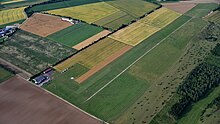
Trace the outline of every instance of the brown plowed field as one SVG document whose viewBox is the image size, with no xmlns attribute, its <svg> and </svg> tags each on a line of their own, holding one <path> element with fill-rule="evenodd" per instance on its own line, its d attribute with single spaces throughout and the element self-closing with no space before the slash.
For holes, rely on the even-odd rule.
<svg viewBox="0 0 220 124">
<path fill-rule="evenodd" d="M 29 18 L 21 25 L 21 29 L 43 37 L 47 37 L 47 36 L 63 29 L 68 27 L 72 25 L 71 23 L 64 21 L 62 21 L 60 17 L 53 16 L 51 15 L 36 13 Z"/>
<path fill-rule="evenodd" d="M 101 70 L 103 68 L 107 65 L 112 62 L 119 57 L 125 53 L 133 47 L 131 46 L 127 46 L 123 48 L 118 52 L 112 55 L 103 61 L 99 63 L 99 64 L 95 66 L 86 73 L 81 76 L 75 80 L 79 83 L 81 83 L 86 80 L 94 74 Z"/>
<path fill-rule="evenodd" d="M 162 4 L 163 6 L 170 9 L 180 13 L 183 14 L 190 10 L 197 5 L 194 3 L 186 3 L 180 2 L 176 2 L 174 3 L 166 3 Z"/>
<path fill-rule="evenodd" d="M 39 88 L 34 86 L 28 82 L 19 77 L 16 77 L 16 76 L 4 82 L 0 86 L 0 124 L 101 124 L 101 122 L 93 118 L 82 112 L 76 108 L 62 101 L 54 96 Z"/>
<path fill-rule="evenodd" d="M 103 31 L 95 35 L 80 43 L 72 47 L 75 49 L 79 50 L 93 43 L 94 41 L 98 40 L 103 37 L 111 33 L 110 31 L 106 30 Z"/>
</svg>

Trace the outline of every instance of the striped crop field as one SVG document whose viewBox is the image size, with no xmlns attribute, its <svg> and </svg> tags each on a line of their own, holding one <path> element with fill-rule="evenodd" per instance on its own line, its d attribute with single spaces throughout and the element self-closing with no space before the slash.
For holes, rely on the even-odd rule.
<svg viewBox="0 0 220 124">
<path fill-rule="evenodd" d="M 99 2 L 97 3 L 89 4 L 73 7 L 71 7 L 59 9 L 48 11 L 46 12 L 57 15 L 65 16 L 73 18 L 78 19 L 85 21 L 89 23 L 93 23 L 94 22 L 110 15 L 119 11 L 118 9 L 104 2 Z"/>
<path fill-rule="evenodd" d="M 163 8 L 156 10 L 156 11 L 142 19 L 141 21 L 148 24 L 149 25 L 160 28 L 162 28 L 166 26 L 172 22 L 180 16 L 181 16 L 181 14 L 169 9 L 165 8 Z"/>
<path fill-rule="evenodd" d="M 171 10 L 164 8 L 160 8 L 162 9 L 157 10 L 151 14 L 138 21 L 123 29 L 118 31 L 110 36 L 110 37 L 114 39 L 130 45 L 134 46 L 138 44 L 158 31 L 172 22 L 180 16 L 182 15 Z"/>
<path fill-rule="evenodd" d="M 0 21 L 0 25 L 8 23 L 13 22 L 27 18 L 26 17 L 26 16 L 24 12 L 24 7 L 20 7 L 22 8 L 17 8 L 13 9 L 5 10 L 0 11 L 0 18 L 1 16 Z"/>
<path fill-rule="evenodd" d="M 78 63 L 86 67 L 87 68 L 91 68 L 95 66 L 96 65 L 101 62 L 108 57 L 112 55 L 128 45 L 125 44 L 117 41 L 110 38 L 105 38 L 92 46 L 82 51 L 78 54 L 57 65 L 54 68 L 60 72 L 64 71 L 66 69 L 71 67 L 75 64 Z"/>
</svg>

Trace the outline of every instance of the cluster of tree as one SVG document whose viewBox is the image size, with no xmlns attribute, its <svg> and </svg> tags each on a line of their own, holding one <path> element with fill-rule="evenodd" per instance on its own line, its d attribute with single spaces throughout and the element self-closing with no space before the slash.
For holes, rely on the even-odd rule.
<svg viewBox="0 0 220 124">
<path fill-rule="evenodd" d="M 17 70 L 15 70 L 6 65 L 4 65 L 0 63 L 0 67 L 4 69 L 13 74 L 16 74 L 21 73 Z"/>
<path fill-rule="evenodd" d="M 220 25 L 213 22 L 210 22 L 208 26 L 201 32 L 200 38 L 203 39 L 208 40 L 206 41 L 211 41 L 211 42 L 219 40 L 220 34 Z"/>
<path fill-rule="evenodd" d="M 181 117 L 183 113 L 186 108 L 191 106 L 193 102 L 194 103 L 203 98 L 210 93 L 213 89 L 214 88 L 218 86 L 220 82 L 220 68 L 214 65 L 212 65 L 207 63 L 203 63 L 199 65 L 194 69 L 192 71 L 183 82 L 183 84 L 178 87 L 177 93 L 180 94 L 181 98 L 179 101 L 172 106 L 170 111 L 169 114 L 173 116 L 173 117 L 177 119 Z"/>
</svg>

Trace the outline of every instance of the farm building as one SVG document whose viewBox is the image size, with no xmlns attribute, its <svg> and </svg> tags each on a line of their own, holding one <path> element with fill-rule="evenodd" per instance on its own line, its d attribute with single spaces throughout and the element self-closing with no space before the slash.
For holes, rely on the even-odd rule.
<svg viewBox="0 0 220 124">
<path fill-rule="evenodd" d="M 51 79 L 52 73 L 53 75 L 53 70 L 52 69 L 48 69 L 44 71 L 43 74 L 40 75 L 33 79 L 34 83 L 37 85 L 41 86 L 46 83 L 50 81 Z"/>
</svg>

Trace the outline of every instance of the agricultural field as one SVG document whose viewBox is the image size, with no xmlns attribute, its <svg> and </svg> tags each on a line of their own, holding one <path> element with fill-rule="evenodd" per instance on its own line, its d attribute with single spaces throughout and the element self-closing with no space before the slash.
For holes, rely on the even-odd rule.
<svg viewBox="0 0 220 124">
<path fill-rule="evenodd" d="M 19 30 L 11 37 L 6 40 L 0 47 L 0 54 L 1 58 L 19 67 L 32 74 L 36 74 L 42 71 L 50 66 L 71 55 L 77 51 L 57 43 L 41 37 L 29 33 L 22 30 Z"/>
<path fill-rule="evenodd" d="M 192 9 L 192 8 L 196 6 L 196 4 L 195 3 L 191 3 L 177 2 L 173 2 L 175 3 L 169 2 L 171 3 L 167 2 L 169 3 L 162 3 L 163 6 L 167 8 L 175 11 L 179 13 L 183 14 Z"/>
<path fill-rule="evenodd" d="M 1 16 L 0 21 L 0 25 L 2 25 L 8 23 L 14 22 L 25 19 L 26 17 L 25 13 L 24 12 L 24 7 L 20 7 L 22 8 L 17 8 L 13 9 L 5 10 L 0 11 L 0 18 Z"/>
<path fill-rule="evenodd" d="M 17 2 L 23 1 L 25 0 L 4 0 L 0 2 L 2 3 L 0 4 L 4 4 Z"/>
<path fill-rule="evenodd" d="M 206 17 L 208 21 L 215 22 L 220 24 L 220 11 L 218 10 L 212 13 Z"/>
<path fill-rule="evenodd" d="M 6 2 L 3 2 L 2 6 L 5 10 L 6 7 L 6 9 L 15 8 L 28 6 L 44 2 L 49 1 L 47 0 L 3 0 Z"/>
<path fill-rule="evenodd" d="M 110 15 L 119 11 L 119 10 L 112 6 L 104 2 L 98 2 L 100 3 L 95 3 L 89 4 L 73 7 L 59 9 L 55 10 L 47 11 L 48 13 L 58 15 L 69 17 L 82 20 L 88 22 L 88 23 L 92 23 L 96 21 L 106 17 Z"/>
<path fill-rule="evenodd" d="M 52 95 L 41 88 L 37 87 L 33 85 L 29 82 L 25 80 L 18 76 L 15 76 L 1 84 L 0 89 L 1 98 L 0 99 L 0 105 L 1 109 L 0 114 L 4 116 L 0 116 L 1 123 L 6 124 L 10 123 L 31 124 L 29 123 L 35 124 L 39 123 L 44 124 L 59 124 L 64 122 L 67 123 L 72 123 L 74 119 L 74 123 L 81 124 L 87 123 L 88 124 L 101 124 L 103 123 L 83 112 L 76 107 L 75 107 Z M 13 119 L 10 118 L 13 116 Z"/>
<path fill-rule="evenodd" d="M 67 46 L 72 47 L 76 45 L 93 36 L 103 31 L 104 30 L 100 27 L 95 26 L 80 22 L 81 23 L 75 24 L 73 25 L 57 32 L 52 34 L 47 37 L 48 38 L 59 43 L 63 44 Z"/>
<path fill-rule="evenodd" d="M 79 53 L 73 56 L 59 64 L 54 67 L 57 70 L 61 72 L 69 68 L 75 64 L 76 63 L 78 63 L 86 67 L 87 68 L 91 68 L 93 67 L 104 60 L 105 59 L 118 51 L 123 48 L 127 46 L 126 44 L 119 42 L 110 38 L 106 38 L 102 40 L 88 48 L 87 48 Z"/>
<path fill-rule="evenodd" d="M 71 78 L 72 76 L 71 72 L 68 70 L 62 73 L 57 73 L 54 80 L 49 84 L 44 86 L 44 88 L 62 97 L 72 103 L 80 107 L 94 115 L 108 121 L 109 122 L 113 122 L 131 105 L 149 88 L 150 84 L 151 83 L 144 80 L 136 77 L 132 75 L 127 71 L 122 75 L 111 83 L 110 85 L 106 87 L 94 97 L 88 101 L 86 101 L 89 97 L 105 85 L 126 68 L 139 57 L 154 46 L 161 40 L 168 35 L 177 28 L 187 21 L 189 19 L 186 17 L 181 17 L 174 21 L 173 24 L 168 27 L 163 29 L 154 35 L 147 41 L 141 43 L 127 52 L 122 56 L 117 59 L 108 65 L 88 79 L 81 84 L 79 84 Z M 80 104 L 83 102 L 85 104 Z"/>
<path fill-rule="evenodd" d="M 54 33 L 66 28 L 72 25 L 71 23 L 64 21 L 62 21 L 60 17 L 53 16 L 51 15 L 36 13 L 26 20 L 20 27 L 22 30 L 38 35 L 42 37 L 46 37 Z"/>
<path fill-rule="evenodd" d="M 138 44 L 144 40 L 145 39 L 149 37 L 153 34 L 158 31 L 162 28 L 166 26 L 172 22 L 180 16 L 180 14 L 173 11 L 165 8 L 160 8 L 162 9 L 159 9 L 149 15 L 138 21 L 121 30 L 118 31 L 110 36 L 112 38 L 127 44 L 134 46 Z"/>
<path fill-rule="evenodd" d="M 0 79 L 0 83 L 8 79 L 14 75 L 10 72 L 1 67 L 0 68 L 0 76 L 1 74 Z"/>
<path fill-rule="evenodd" d="M 117 0 L 113 1 L 109 0 L 111 1 L 106 0 L 106 4 L 107 3 L 124 12 L 125 12 L 135 18 L 137 18 L 144 15 L 145 14 L 152 11 L 153 10 L 159 6 L 142 0 Z"/>
</svg>

